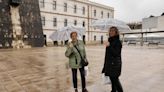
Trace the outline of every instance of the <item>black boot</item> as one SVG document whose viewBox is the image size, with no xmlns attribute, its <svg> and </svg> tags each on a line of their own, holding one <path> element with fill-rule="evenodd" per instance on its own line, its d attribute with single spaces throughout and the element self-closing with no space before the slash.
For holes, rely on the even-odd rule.
<svg viewBox="0 0 164 92">
<path fill-rule="evenodd" d="M 89 91 L 85 88 L 81 90 L 83 91 L 81 92 L 87 92 Z"/>
<path fill-rule="evenodd" d="M 75 92 L 78 92 L 78 89 L 76 87 Z"/>
</svg>

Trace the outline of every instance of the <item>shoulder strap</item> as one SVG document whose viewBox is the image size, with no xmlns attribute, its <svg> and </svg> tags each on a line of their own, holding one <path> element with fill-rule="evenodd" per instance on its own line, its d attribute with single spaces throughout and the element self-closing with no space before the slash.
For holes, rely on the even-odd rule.
<svg viewBox="0 0 164 92">
<path fill-rule="evenodd" d="M 82 60 L 83 58 L 79 50 L 75 44 L 74 46 L 78 52 L 81 58 Z"/>
</svg>

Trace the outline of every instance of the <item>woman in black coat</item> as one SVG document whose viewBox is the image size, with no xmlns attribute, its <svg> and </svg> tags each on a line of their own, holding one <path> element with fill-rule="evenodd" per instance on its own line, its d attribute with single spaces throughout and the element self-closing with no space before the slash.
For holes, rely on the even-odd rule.
<svg viewBox="0 0 164 92">
<path fill-rule="evenodd" d="M 106 49 L 105 58 L 104 69 L 103 67 L 102 73 L 105 73 L 105 76 L 109 76 L 110 79 L 112 84 L 112 91 L 110 92 L 123 92 L 123 89 L 119 80 L 119 76 L 121 75 L 121 66 L 122 68 L 121 53 L 122 45 L 120 40 L 119 37 L 119 32 L 117 28 L 118 27 L 111 27 L 109 30 L 109 35 L 108 42 L 106 44 Z"/>
</svg>

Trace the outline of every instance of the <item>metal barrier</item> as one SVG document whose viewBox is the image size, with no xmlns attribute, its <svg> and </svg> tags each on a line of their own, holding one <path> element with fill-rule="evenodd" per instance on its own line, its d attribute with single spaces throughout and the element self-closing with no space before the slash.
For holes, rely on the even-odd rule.
<svg viewBox="0 0 164 92">
<path fill-rule="evenodd" d="M 164 33 L 164 31 L 153 31 L 149 32 L 131 32 L 121 33 L 122 37 L 123 36 L 122 40 L 124 43 L 125 35 L 134 34 L 140 34 L 141 36 L 140 40 L 141 38 L 140 43 L 141 41 L 141 46 L 145 45 L 144 44 L 144 34 L 157 33 Z M 153 44 L 155 43 L 151 43 L 149 44 Z M 157 44 L 156 42 L 155 44 Z"/>
</svg>

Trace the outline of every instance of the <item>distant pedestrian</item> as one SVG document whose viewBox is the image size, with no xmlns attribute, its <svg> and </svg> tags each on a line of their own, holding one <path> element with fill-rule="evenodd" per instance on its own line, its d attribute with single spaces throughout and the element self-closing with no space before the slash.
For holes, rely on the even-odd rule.
<svg viewBox="0 0 164 92">
<path fill-rule="evenodd" d="M 105 59 L 104 66 L 102 72 L 103 73 L 105 73 L 105 76 L 109 76 L 110 79 L 112 84 L 112 91 L 110 92 L 123 92 L 123 89 L 121 84 L 119 80 L 119 76 L 121 75 L 121 69 L 122 65 L 121 54 L 122 46 L 121 42 L 119 38 L 119 32 L 117 27 L 111 27 L 109 30 L 109 35 L 108 42 L 106 44 L 106 48 Z"/>
<path fill-rule="evenodd" d="M 81 76 L 82 88 L 82 92 L 88 92 L 86 88 L 86 84 L 85 73 L 84 66 L 82 66 L 81 61 L 81 56 L 84 58 L 86 58 L 86 54 L 85 47 L 83 41 L 77 39 L 77 34 L 76 32 L 72 32 L 70 35 L 70 36 L 72 40 L 72 42 L 68 43 L 67 49 L 65 53 L 66 57 L 70 58 L 69 59 L 69 65 L 72 70 L 73 83 L 75 91 L 76 92 L 78 92 L 77 85 L 77 70 L 79 69 Z"/>
</svg>

